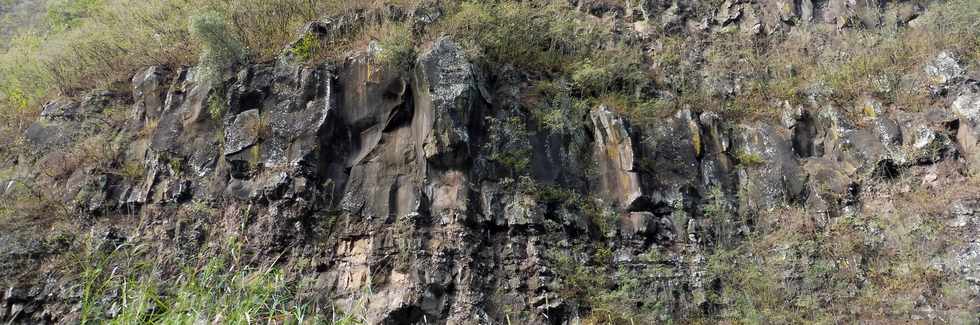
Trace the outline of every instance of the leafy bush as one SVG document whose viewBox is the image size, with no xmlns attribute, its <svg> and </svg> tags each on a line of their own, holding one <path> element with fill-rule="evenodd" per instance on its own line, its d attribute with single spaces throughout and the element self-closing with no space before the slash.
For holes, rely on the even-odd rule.
<svg viewBox="0 0 980 325">
<path fill-rule="evenodd" d="M 627 267 L 616 267 L 613 261 L 613 251 L 603 243 L 598 243 L 591 249 L 581 245 L 573 246 L 570 251 L 552 250 L 546 253 L 556 274 L 562 279 L 562 286 L 558 292 L 561 297 L 573 303 L 572 307 L 584 312 L 582 322 L 586 324 L 645 324 L 670 322 L 667 303 L 662 296 L 651 292 L 650 284 L 655 282 L 658 277 L 666 275 L 660 265 L 662 261 L 652 257 L 659 255 L 661 248 L 655 246 L 650 248 L 650 257 L 645 257 L 635 262 L 647 265 L 638 269 Z"/>
<path fill-rule="evenodd" d="M 573 66 L 571 73 L 571 79 L 583 95 L 596 96 L 607 94 L 611 91 L 617 91 L 629 94 L 636 91 L 637 87 L 642 86 L 649 79 L 645 72 L 643 57 L 638 49 L 630 48 L 626 45 L 619 45 L 592 54 L 581 60 Z"/>
<path fill-rule="evenodd" d="M 191 36 L 200 42 L 202 46 L 198 67 L 200 75 L 198 79 L 210 83 L 216 83 L 222 80 L 221 76 L 225 70 L 246 60 L 246 52 L 242 44 L 231 33 L 224 17 L 218 13 L 213 11 L 191 16 L 189 28 Z"/>
<path fill-rule="evenodd" d="M 738 163 L 747 167 L 755 167 L 763 165 L 767 162 L 765 160 L 759 153 L 755 153 L 745 150 L 739 150 L 735 155 L 735 159 Z"/>
<path fill-rule="evenodd" d="M 382 65 L 390 67 L 398 71 L 407 71 L 411 69 L 414 64 L 416 55 L 415 50 L 415 41 L 410 28 L 405 23 L 399 23 L 395 24 L 386 24 L 375 30 L 369 31 L 369 35 L 375 35 L 378 40 L 379 50 L 375 57 Z"/>
<path fill-rule="evenodd" d="M 578 13 L 557 3 L 539 4 L 532 2 L 463 2 L 456 13 L 449 17 L 442 24 L 442 31 L 448 32 L 463 43 L 472 56 L 492 64 L 509 64 L 525 69 L 537 71 L 557 70 L 600 47 L 602 42 L 608 40 L 611 34 L 598 24 L 578 19 Z"/>
<path fill-rule="evenodd" d="M 529 134 L 524 121 L 520 116 L 513 116 L 512 117 L 500 119 L 492 118 L 488 118 L 490 140 L 485 144 L 485 148 L 489 153 L 489 160 L 506 169 L 511 177 L 515 177 L 525 175 L 529 172 L 531 153 L 531 146 L 528 138 Z"/>
<path fill-rule="evenodd" d="M 47 10 L 46 14 L 48 23 L 54 31 L 63 31 L 78 26 L 84 17 L 89 17 L 93 11 L 99 8 L 103 0 L 53 0 L 47 2 Z"/>
<path fill-rule="evenodd" d="M 533 108 L 531 112 L 542 129 L 558 134 L 570 134 L 583 128 L 591 105 L 588 101 L 577 100 L 572 96 L 571 89 L 561 82 L 544 80 L 536 83 L 529 99 Z"/>
<path fill-rule="evenodd" d="M 586 59 L 582 62 L 577 63 L 572 73 L 571 78 L 580 89 L 587 93 L 601 93 L 607 91 L 612 84 L 615 77 L 614 72 L 604 65 L 594 63 L 591 59 Z"/>
<path fill-rule="evenodd" d="M 207 109 L 208 113 L 212 120 L 219 121 L 224 115 L 227 110 L 227 106 L 223 100 L 223 96 L 219 93 L 220 94 L 212 94 L 209 99 Z"/>
<path fill-rule="evenodd" d="M 290 50 L 292 54 L 304 62 L 309 61 L 315 57 L 321 46 L 320 41 L 316 35 L 308 33 L 301 38 Z"/>
<path fill-rule="evenodd" d="M 600 291 L 605 291 L 608 285 L 607 279 L 602 274 L 603 269 L 594 264 L 593 258 L 585 254 L 585 248 L 580 246 L 572 248 L 571 252 L 553 251 L 549 252 L 548 257 L 552 259 L 553 265 L 557 273 L 563 278 L 565 285 L 561 289 L 561 295 L 568 298 L 583 304 L 588 304 L 590 298 L 598 295 Z"/>
<path fill-rule="evenodd" d="M 131 182 L 136 182 L 140 181 L 145 174 L 145 167 L 143 163 L 136 161 L 127 161 L 118 169 L 118 174 L 127 180 Z"/>
</svg>

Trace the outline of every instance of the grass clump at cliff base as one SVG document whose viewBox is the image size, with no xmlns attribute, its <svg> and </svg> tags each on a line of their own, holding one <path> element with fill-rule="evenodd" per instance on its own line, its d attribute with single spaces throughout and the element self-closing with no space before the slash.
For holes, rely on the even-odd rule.
<svg viewBox="0 0 980 325">
<path fill-rule="evenodd" d="M 273 265 L 256 267 L 242 261 L 242 243 L 233 236 L 221 240 L 223 247 L 201 249 L 195 256 L 174 258 L 168 261 L 160 255 L 150 255 L 147 245 L 117 244 L 90 234 L 81 239 L 81 247 L 68 261 L 80 270 L 79 286 L 80 294 L 79 308 L 71 321 L 83 324 L 245 324 L 256 323 L 279 324 L 367 324 L 363 317 L 357 314 L 362 306 L 353 306 L 352 313 L 344 313 L 339 308 L 319 306 L 315 303 L 300 301 L 297 293 L 300 289 L 295 281 L 287 278 L 287 272 Z"/>
</svg>

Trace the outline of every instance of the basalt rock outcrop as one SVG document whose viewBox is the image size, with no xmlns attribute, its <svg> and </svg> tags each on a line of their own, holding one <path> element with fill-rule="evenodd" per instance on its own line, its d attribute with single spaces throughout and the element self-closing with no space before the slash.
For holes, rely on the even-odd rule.
<svg viewBox="0 0 980 325">
<path fill-rule="evenodd" d="M 640 256 L 652 250 L 665 256 L 654 262 L 669 270 L 642 285 L 670 314 L 706 308 L 703 297 L 712 285 L 702 280 L 706 251 L 748 235 L 758 214 L 787 206 L 802 209 L 821 222 L 862 210 L 861 192 L 912 169 L 951 163 L 973 172 L 980 166 L 980 89 L 942 57 L 940 70 L 954 72 L 943 80 L 948 105 L 923 112 L 892 112 L 870 99 L 853 104 L 865 107 L 860 122 L 845 118 L 833 104 L 818 101 L 788 110 L 782 121 L 734 121 L 702 108 L 685 108 L 649 123 L 635 123 L 606 106 L 593 107 L 587 114 L 569 116 L 579 128 L 558 132 L 540 126 L 512 95 L 525 91 L 519 77 L 490 79 L 452 39 L 442 37 L 430 44 L 407 71 L 378 61 L 378 47 L 353 54 L 340 64 L 304 65 L 287 60 L 241 66 L 218 81 L 201 81 L 195 68 L 148 67 L 133 76 L 131 94 L 95 93 L 80 100 L 60 99 L 49 103 L 25 135 L 38 156 L 21 158 L 19 173 L 0 184 L 11 184 L 17 179 L 53 177 L 71 214 L 82 215 L 107 245 L 150 245 L 162 256 L 182 256 L 232 234 L 245 239 L 243 256 L 254 264 L 273 264 L 293 270 L 290 276 L 305 284 L 297 296 L 341 309 L 356 309 L 372 324 L 444 323 L 449 324 L 574 324 L 579 306 L 559 295 L 567 280 L 556 272 L 555 255 L 597 250 L 600 241 L 624 271 L 644 266 Z M 0 237 L 0 273 L 6 281 L 0 300 L 0 320 L 16 323 L 73 322 L 79 295 L 71 275 L 48 268 L 45 258 L 68 249 L 62 240 L 13 231 Z M 802 19 L 850 24 L 851 2 L 726 2 L 715 20 L 721 25 L 748 24 L 767 31 Z M 120 149 L 114 159 L 141 167 L 126 175 L 91 166 L 71 166 L 63 175 L 45 176 L 38 166 L 64 158 L 57 148 L 69 147 L 99 133 Z M 642 1 L 639 15 L 677 25 L 681 19 L 663 13 L 687 11 L 685 2 Z M 948 263 L 978 287 L 975 240 Z M 968 233 L 977 234 L 976 202 L 965 202 L 952 210 Z M 95 123 L 119 106 L 127 108 L 123 125 Z M 178 214 L 188 206 L 220 206 L 218 214 Z M 898 9 L 899 23 L 909 23 L 915 13 Z"/>
</svg>

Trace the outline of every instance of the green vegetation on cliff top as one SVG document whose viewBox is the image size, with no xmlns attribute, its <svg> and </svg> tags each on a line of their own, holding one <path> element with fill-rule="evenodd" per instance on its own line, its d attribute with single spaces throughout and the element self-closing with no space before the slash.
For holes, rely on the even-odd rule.
<svg viewBox="0 0 980 325">
<path fill-rule="evenodd" d="M 980 8 L 976 1 L 958 0 L 931 7 L 915 28 L 879 27 L 831 30 L 826 26 L 801 26 L 784 35 L 760 37 L 734 32 L 713 33 L 699 37 L 657 31 L 649 43 L 619 33 L 611 23 L 578 11 L 558 0 L 513 2 L 450 1 L 442 3 L 443 17 L 427 28 L 408 28 L 392 14 L 330 41 L 329 51 L 306 39 L 301 57 L 312 62 L 341 58 L 345 50 L 360 48 L 373 39 L 399 46 L 421 44 L 447 33 L 464 45 L 475 60 L 490 65 L 509 64 L 537 75 L 541 80 L 568 79 L 579 97 L 596 99 L 631 114 L 638 108 L 689 108 L 721 111 L 742 116 L 772 116 L 787 103 L 797 103 L 813 93 L 824 93 L 848 108 L 858 96 L 875 95 L 903 109 L 915 110 L 925 105 L 923 85 L 929 82 L 926 76 L 908 81 L 901 78 L 921 75 L 922 64 L 945 50 L 966 64 L 974 64 L 980 56 L 980 35 L 977 24 Z M 193 0 L 49 0 L 43 22 L 19 30 L 0 57 L 0 119 L 9 131 L 21 130 L 28 121 L 32 121 L 44 101 L 60 95 L 72 95 L 94 88 L 123 88 L 136 69 L 149 65 L 233 64 L 239 62 L 265 62 L 274 59 L 307 22 L 373 8 L 410 13 L 421 1 Z M 743 81 L 737 93 L 720 92 L 718 83 L 737 78 Z M 394 53 L 413 53 L 408 48 Z"/>
</svg>

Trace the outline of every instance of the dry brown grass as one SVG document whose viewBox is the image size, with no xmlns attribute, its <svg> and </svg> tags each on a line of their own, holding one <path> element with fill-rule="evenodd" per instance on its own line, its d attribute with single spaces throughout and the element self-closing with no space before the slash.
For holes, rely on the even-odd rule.
<svg viewBox="0 0 980 325">
<path fill-rule="evenodd" d="M 967 285 L 959 275 L 936 266 L 967 243 L 964 239 L 976 237 L 968 229 L 951 227 L 948 212 L 953 201 L 978 197 L 977 180 L 960 178 L 957 173 L 939 173 L 941 186 L 922 184 L 920 175 L 929 167 L 916 167 L 906 172 L 910 178 L 870 185 L 875 190 L 862 193 L 862 209 L 857 213 L 832 219 L 824 226 L 806 211 L 794 208 L 781 209 L 760 216 L 754 237 L 732 248 L 722 248 L 709 259 L 719 268 L 713 271 L 722 276 L 720 294 L 715 300 L 724 306 L 718 317 L 767 323 L 894 321 L 908 319 L 913 315 L 924 315 L 925 306 L 934 309 L 933 315 L 945 322 L 960 322 L 970 318 L 976 301 L 968 293 Z M 939 168 L 952 168 L 955 162 L 941 164 Z"/>
</svg>

